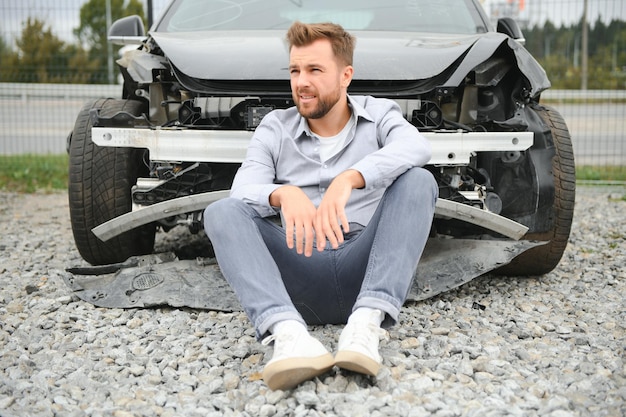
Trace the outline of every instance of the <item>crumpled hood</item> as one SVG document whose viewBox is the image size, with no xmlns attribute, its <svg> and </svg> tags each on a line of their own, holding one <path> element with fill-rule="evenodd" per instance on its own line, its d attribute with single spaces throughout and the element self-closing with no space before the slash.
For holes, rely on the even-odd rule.
<svg viewBox="0 0 626 417">
<path fill-rule="evenodd" d="M 551 86 L 543 69 L 524 47 L 504 34 L 493 32 L 474 35 L 452 35 L 397 32 L 353 32 L 357 39 L 354 61 L 354 80 L 385 81 L 398 80 L 402 81 L 431 79 L 445 72 L 445 78 L 440 80 L 441 84 L 450 87 L 460 85 L 471 70 L 488 59 L 504 44 L 514 53 L 519 68 L 530 84 L 530 93 L 534 96 Z M 288 48 L 283 31 L 257 31 L 223 32 L 212 31 L 206 32 L 164 33 L 154 32 L 152 36 L 174 66 L 177 71 L 192 79 L 229 81 L 254 80 L 288 80 Z"/>
<path fill-rule="evenodd" d="M 288 65 L 288 47 L 284 38 L 284 31 L 272 31 L 213 32 L 152 33 L 153 37 L 177 70 L 190 77 L 211 80 L 289 80 Z M 355 79 L 374 80 L 414 80 L 431 78 L 443 72 L 470 48 L 481 35 L 464 36 L 426 35 L 418 37 L 414 34 L 401 32 L 357 32 L 357 45 L 354 59 Z"/>
</svg>

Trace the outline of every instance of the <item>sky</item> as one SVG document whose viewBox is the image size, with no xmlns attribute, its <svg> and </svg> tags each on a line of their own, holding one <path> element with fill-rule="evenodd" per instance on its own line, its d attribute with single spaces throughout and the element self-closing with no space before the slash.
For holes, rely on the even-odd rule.
<svg viewBox="0 0 626 417">
<path fill-rule="evenodd" d="M 20 36 L 23 23 L 30 15 L 46 22 L 54 34 L 66 42 L 72 43 L 76 41 L 72 31 L 79 26 L 79 8 L 88 0 L 0 0 L 0 33 L 5 41 L 10 41 Z M 517 13 L 516 19 L 522 24 L 525 20 L 532 25 L 548 19 L 558 27 L 563 24 L 568 25 L 579 21 L 582 15 L 584 0 L 480 0 L 486 10 L 494 15 L 500 10 L 508 9 L 509 13 Z M 593 24 L 600 15 L 607 24 L 611 19 L 626 20 L 626 0 L 588 0 L 588 21 Z M 154 9 L 154 16 L 156 19 L 169 0 L 153 0 Z M 519 2 L 524 3 L 521 9 Z M 142 1 L 147 5 L 147 0 Z"/>
<path fill-rule="evenodd" d="M 519 23 L 528 22 L 532 25 L 542 23 L 548 18 L 555 26 L 568 25 L 579 22 L 582 17 L 584 5 L 584 0 L 480 0 L 484 7 L 488 12 L 497 13 L 498 8 L 508 10 L 513 13 L 517 13 L 516 19 Z M 609 23 L 613 19 L 626 20 L 626 0 L 588 0 L 588 21 L 592 24 L 596 21 L 599 16 L 605 23 Z"/>
</svg>

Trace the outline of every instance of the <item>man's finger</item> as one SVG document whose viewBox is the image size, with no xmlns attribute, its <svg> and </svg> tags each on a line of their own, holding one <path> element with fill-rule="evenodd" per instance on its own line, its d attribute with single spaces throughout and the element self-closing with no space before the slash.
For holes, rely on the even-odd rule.
<svg viewBox="0 0 626 417">
<path fill-rule="evenodd" d="M 285 227 L 286 239 L 286 243 L 289 249 L 293 249 L 294 247 L 294 226 L 292 221 L 286 221 Z"/>
<path fill-rule="evenodd" d="M 304 241 L 304 229 L 303 224 L 299 222 L 295 224 L 295 232 L 296 246 L 296 250 L 298 254 L 302 254 L 304 250 L 303 251 Z"/>
<path fill-rule="evenodd" d="M 330 243 L 332 248 L 337 249 L 339 244 L 343 242 L 343 234 L 337 218 L 337 215 L 335 210 L 324 207 L 320 207 L 318 214 L 316 223 L 317 227 L 316 231 L 318 232 L 318 250 L 321 246 L 326 244 L 326 239 Z M 323 242 L 319 241 L 323 237 Z"/>
<path fill-rule="evenodd" d="M 312 256 L 313 250 L 314 233 L 314 229 L 312 225 L 308 225 L 305 228 L 304 234 L 305 238 L 304 247 L 304 255 L 308 257 Z"/>
</svg>

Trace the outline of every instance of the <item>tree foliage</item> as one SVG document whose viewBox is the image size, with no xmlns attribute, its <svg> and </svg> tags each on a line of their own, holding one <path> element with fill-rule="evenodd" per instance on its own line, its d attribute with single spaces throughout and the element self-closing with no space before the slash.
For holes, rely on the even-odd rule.
<svg viewBox="0 0 626 417">
<path fill-rule="evenodd" d="M 582 67 L 582 23 L 557 28 L 549 21 L 542 25 L 537 25 L 524 31 L 526 42 L 526 47 L 543 66 L 552 82 L 553 88 L 564 89 L 577 89 L 581 87 Z M 626 89 L 626 22 L 619 20 L 613 20 L 607 25 L 599 17 L 592 26 L 588 24 L 588 89 Z"/>
<path fill-rule="evenodd" d="M 15 42 L 15 50 L 0 37 L 0 82 L 70 83 L 106 83 L 110 80 L 107 63 L 108 57 L 106 14 L 106 0 L 90 0 L 80 8 L 80 25 L 74 32 L 79 42 L 68 44 L 55 35 L 46 23 L 38 19 L 29 18 L 24 22 L 20 36 Z M 111 0 L 111 21 L 134 14 L 144 17 L 143 6 L 140 0 Z M 118 48 L 111 48 L 112 59 L 117 59 Z M 117 69 L 114 65 L 114 77 L 117 73 Z"/>
<path fill-rule="evenodd" d="M 2 50 L 2 63 L 0 73 L 1 81 L 18 82 L 63 83 L 82 83 L 88 81 L 89 73 L 95 70 L 96 63 L 88 60 L 86 51 L 77 45 L 68 45 L 51 32 L 53 31 L 40 20 L 28 18 L 24 25 L 20 37 L 16 41 L 17 51 L 12 51 L 8 48 Z"/>
<path fill-rule="evenodd" d="M 99 69 L 93 76 L 92 82 L 106 82 L 108 78 L 108 73 L 107 63 L 109 51 L 116 60 L 120 46 L 110 45 L 107 40 L 107 13 L 106 0 L 90 0 L 80 8 L 80 26 L 73 31 L 82 45 L 89 45 L 89 58 L 99 63 Z M 145 23 L 145 18 L 142 1 L 140 0 L 110 0 L 111 22 L 126 16 L 135 15 L 141 16 Z"/>
</svg>

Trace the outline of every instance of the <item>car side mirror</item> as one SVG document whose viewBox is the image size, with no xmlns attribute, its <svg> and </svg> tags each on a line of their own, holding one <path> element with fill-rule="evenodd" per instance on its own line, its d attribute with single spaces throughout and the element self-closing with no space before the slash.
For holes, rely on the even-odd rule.
<svg viewBox="0 0 626 417">
<path fill-rule="evenodd" d="M 136 15 L 132 15 L 116 20 L 110 27 L 108 35 L 108 40 L 114 44 L 120 45 L 141 44 L 145 37 L 145 30 L 143 22 L 140 16 Z"/>
<path fill-rule="evenodd" d="M 519 42 L 521 45 L 525 44 L 525 39 L 523 34 L 519 26 L 515 20 L 509 17 L 506 17 L 498 19 L 497 24 L 497 32 L 505 34 Z"/>
</svg>

